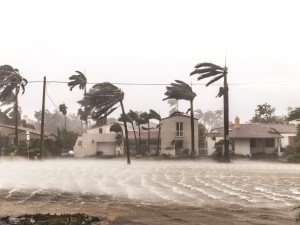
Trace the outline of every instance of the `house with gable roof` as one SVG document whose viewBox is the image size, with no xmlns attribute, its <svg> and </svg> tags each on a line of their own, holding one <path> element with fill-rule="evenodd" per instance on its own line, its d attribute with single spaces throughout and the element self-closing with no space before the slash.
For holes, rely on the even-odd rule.
<svg viewBox="0 0 300 225">
<path fill-rule="evenodd" d="M 245 155 L 254 156 L 258 154 L 274 154 L 280 156 L 282 156 L 285 149 L 288 145 L 294 145 L 295 141 L 296 133 L 296 126 L 293 124 L 288 125 L 286 124 L 240 124 L 238 116 L 235 119 L 235 124 L 229 125 L 229 139 L 231 144 L 230 148 L 237 154 L 241 154 Z M 224 133 L 224 128 L 222 127 L 211 130 L 211 132 L 207 134 L 206 140 L 207 146 L 208 155 L 212 155 L 215 150 L 215 143 L 223 139 Z"/>
</svg>

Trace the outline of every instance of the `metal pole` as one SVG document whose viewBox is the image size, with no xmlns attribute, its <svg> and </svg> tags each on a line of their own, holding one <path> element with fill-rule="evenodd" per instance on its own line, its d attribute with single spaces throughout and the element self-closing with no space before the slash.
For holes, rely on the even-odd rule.
<svg viewBox="0 0 300 225">
<path fill-rule="evenodd" d="M 46 77 L 44 77 L 43 87 L 43 91 L 42 108 L 42 112 L 41 125 L 41 129 L 40 146 L 40 154 L 41 160 L 43 159 L 43 155 L 44 139 L 44 120 L 45 104 L 45 98 L 46 82 Z"/>
</svg>

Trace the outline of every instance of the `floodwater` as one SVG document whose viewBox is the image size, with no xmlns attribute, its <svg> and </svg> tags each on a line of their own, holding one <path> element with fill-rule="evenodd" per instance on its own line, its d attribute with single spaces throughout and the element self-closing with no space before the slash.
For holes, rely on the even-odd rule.
<svg viewBox="0 0 300 225">
<path fill-rule="evenodd" d="M 50 202 L 60 200 L 70 202 L 74 201 L 91 202 L 99 200 L 105 196 L 117 201 L 126 201 L 139 204 L 166 205 L 171 204 L 177 204 L 185 206 L 201 206 L 207 204 L 213 205 L 224 204 L 237 204 L 249 207 L 270 207 L 274 208 L 290 206 L 294 206 L 300 203 L 300 165 L 258 162 L 243 160 L 226 164 L 207 161 L 159 161 L 133 160 L 131 165 L 127 165 L 125 160 L 71 160 L 39 161 L 0 161 L 0 200 L 16 200 L 20 201 L 27 200 L 38 200 Z"/>
</svg>

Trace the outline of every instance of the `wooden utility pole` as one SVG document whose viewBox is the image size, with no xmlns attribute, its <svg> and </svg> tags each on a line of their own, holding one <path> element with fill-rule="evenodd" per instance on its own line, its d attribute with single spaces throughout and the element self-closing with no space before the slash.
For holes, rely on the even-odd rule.
<svg viewBox="0 0 300 225">
<path fill-rule="evenodd" d="M 45 99 L 46 83 L 46 77 L 44 77 L 43 86 L 43 93 L 42 106 L 42 110 L 41 125 L 41 129 L 40 146 L 40 157 L 41 161 L 43 159 L 43 155 L 44 141 L 44 120 L 45 104 Z"/>
</svg>

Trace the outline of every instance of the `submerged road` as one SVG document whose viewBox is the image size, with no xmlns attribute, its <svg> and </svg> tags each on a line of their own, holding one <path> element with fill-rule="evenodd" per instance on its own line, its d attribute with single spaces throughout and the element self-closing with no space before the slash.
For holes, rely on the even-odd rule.
<svg viewBox="0 0 300 225">
<path fill-rule="evenodd" d="M 300 165 L 249 161 L 245 160 L 237 161 L 227 164 L 201 160 L 197 161 L 159 161 L 133 160 L 131 165 L 126 165 L 125 160 L 86 160 L 26 161 L 1 161 L 0 166 L 0 200 L 32 200 L 55 201 L 59 199 L 65 201 L 96 201 L 102 196 L 110 197 L 116 200 L 155 205 L 170 205 L 201 206 L 207 204 L 213 205 L 224 204 L 237 204 L 248 207 L 268 207 L 277 208 L 297 205 L 300 201 Z"/>
</svg>

